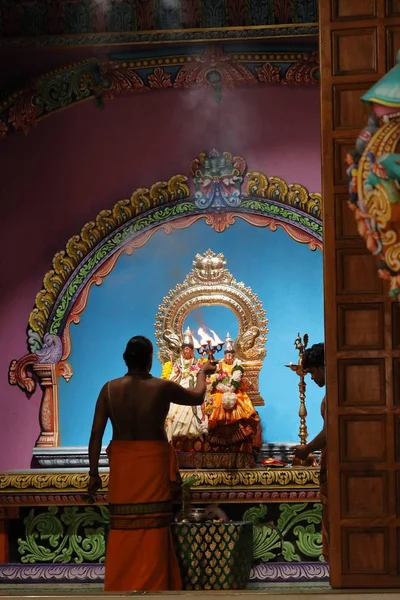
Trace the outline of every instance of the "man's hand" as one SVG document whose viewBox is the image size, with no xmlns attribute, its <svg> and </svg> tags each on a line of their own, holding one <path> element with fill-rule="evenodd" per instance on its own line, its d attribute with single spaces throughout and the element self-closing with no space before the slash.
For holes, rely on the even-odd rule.
<svg viewBox="0 0 400 600">
<path fill-rule="evenodd" d="M 203 364 L 200 370 L 201 372 L 202 370 L 205 374 L 206 375 L 210 375 L 214 373 L 215 373 L 218 363 L 218 361 L 211 361 L 209 360 Z"/>
<path fill-rule="evenodd" d="M 102 481 L 99 475 L 95 476 L 89 476 L 88 493 L 90 496 L 94 496 L 99 489 L 101 489 L 102 485 Z"/>
<path fill-rule="evenodd" d="M 308 445 L 298 445 L 293 448 L 295 458 L 296 458 L 303 461 L 309 456 L 310 452 Z"/>
</svg>

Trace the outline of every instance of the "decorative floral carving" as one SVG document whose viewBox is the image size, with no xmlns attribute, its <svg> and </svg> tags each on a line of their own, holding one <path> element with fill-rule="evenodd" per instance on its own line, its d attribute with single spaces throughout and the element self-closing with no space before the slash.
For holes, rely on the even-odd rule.
<svg viewBox="0 0 400 600">
<path fill-rule="evenodd" d="M 254 171 L 247 174 L 249 181 L 247 187 L 247 192 L 248 196 L 254 196 L 260 198 L 267 198 L 273 200 L 278 200 L 296 208 L 298 208 L 310 215 L 322 220 L 322 197 L 320 193 L 309 193 L 305 187 L 299 184 L 288 184 L 283 180 L 277 177 L 268 177 L 262 173 Z"/>
<path fill-rule="evenodd" d="M 261 67 L 256 67 L 256 71 L 259 81 L 263 83 L 279 83 L 281 78 L 281 68 L 272 64 L 268 62 Z"/>
<path fill-rule="evenodd" d="M 213 213 L 206 215 L 206 224 L 211 226 L 213 229 L 219 233 L 221 233 L 231 226 L 236 222 L 235 215 L 232 213 L 223 212 L 225 213 Z"/>
<path fill-rule="evenodd" d="M 35 354 L 27 354 L 19 360 L 12 360 L 9 369 L 9 381 L 10 385 L 17 385 L 21 390 L 31 394 L 35 391 L 36 385 L 36 380 L 32 376 L 28 374 L 28 370 L 31 371 L 34 364 L 37 362 L 38 358 Z"/>
<path fill-rule="evenodd" d="M 177 88 L 182 87 L 186 88 L 194 86 L 200 86 L 212 89 L 219 85 L 222 89 L 234 89 L 237 85 L 246 84 L 253 84 L 258 83 L 256 79 L 246 67 L 240 63 L 235 61 L 228 55 L 224 54 L 219 46 L 215 46 L 209 45 L 202 56 L 196 56 L 194 60 L 184 65 L 176 77 L 174 85 Z"/>
<path fill-rule="evenodd" d="M 279 508 L 279 517 L 276 523 L 266 522 L 268 507 L 264 504 L 250 508 L 243 514 L 243 520 L 253 522 L 253 556 L 256 563 L 260 561 L 267 562 L 281 557 L 287 562 L 298 562 L 304 557 L 323 560 L 322 551 L 322 540 L 321 531 L 322 509 L 321 504 L 299 503 L 281 504 Z"/>
<path fill-rule="evenodd" d="M 134 69 L 128 66 L 124 62 L 122 65 L 118 62 L 110 62 L 101 65 L 101 71 L 103 82 L 103 87 L 102 94 L 104 98 L 111 99 L 122 93 L 133 92 L 137 91 L 142 92 L 150 90 L 145 85 L 140 76 L 136 73 Z"/>
<path fill-rule="evenodd" d="M 315 491 L 319 485 L 319 468 L 309 468 L 303 469 L 298 468 L 294 469 L 265 469 L 237 470 L 229 472 L 222 470 L 196 470 L 196 481 L 193 487 L 201 491 L 209 487 L 209 491 L 220 489 L 233 490 L 237 488 L 257 488 L 262 489 L 266 487 L 271 490 L 285 489 L 288 493 L 291 489 L 306 491 Z M 4 495 L 38 494 L 73 494 L 77 492 L 86 492 L 88 483 L 88 473 L 56 472 L 27 472 L 25 473 L 0 473 L 0 498 Z M 103 485 L 101 492 L 107 492 L 108 484 L 108 473 L 100 473 Z M 180 472 L 184 480 L 194 474 L 191 470 L 184 470 Z"/>
<path fill-rule="evenodd" d="M 91 97 L 101 104 L 102 99 L 110 99 L 122 93 L 148 91 L 152 89 L 164 89 L 176 87 L 204 86 L 213 89 L 219 98 L 223 89 L 231 89 L 239 85 L 253 83 L 282 83 L 311 84 L 318 83 L 318 65 L 316 55 L 312 54 L 299 59 L 290 54 L 292 62 L 285 74 L 278 60 L 274 64 L 274 54 L 269 55 L 269 61 L 262 64 L 260 55 L 255 53 L 240 55 L 225 54 L 220 47 L 208 46 L 203 54 L 177 57 L 174 53 L 170 58 L 163 55 L 159 60 L 171 68 L 171 73 L 157 65 L 155 59 L 104 61 L 93 58 L 58 68 L 39 77 L 26 88 L 10 95 L 2 104 L 2 119 L 0 123 L 0 139 L 4 139 L 9 131 L 21 130 L 27 133 L 30 127 L 39 120 L 59 110 Z M 247 67 L 249 56 L 258 77 Z"/>
<path fill-rule="evenodd" d="M 150 88 L 159 89 L 163 89 L 172 87 L 171 77 L 169 73 L 165 72 L 162 68 L 156 67 L 152 73 L 148 75 L 148 79 Z"/>
<path fill-rule="evenodd" d="M 36 512 L 35 508 L 31 509 L 28 516 L 24 520 L 25 532 L 24 537 L 18 540 L 18 549 L 22 563 L 64 563 L 73 562 L 79 564 L 85 562 L 104 561 L 105 551 L 105 531 L 109 517 L 107 508 L 103 506 L 95 507 L 63 507 L 49 506 L 46 512 Z"/>
<path fill-rule="evenodd" d="M 307 57 L 289 66 L 282 83 L 287 84 L 294 84 L 298 85 L 311 84 L 319 84 L 319 62 L 318 53 L 312 53 Z"/>
<path fill-rule="evenodd" d="M 8 120 L 15 130 L 21 130 L 26 134 L 32 125 L 36 124 L 39 112 L 39 108 L 35 102 L 35 95 L 32 89 L 26 89 L 16 94 L 13 102 L 9 109 Z"/>
</svg>

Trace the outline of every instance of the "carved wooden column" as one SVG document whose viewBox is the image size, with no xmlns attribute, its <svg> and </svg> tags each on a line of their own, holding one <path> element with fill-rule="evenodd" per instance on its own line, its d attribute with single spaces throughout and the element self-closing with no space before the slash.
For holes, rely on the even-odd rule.
<svg viewBox="0 0 400 600">
<path fill-rule="evenodd" d="M 263 398 L 261 397 L 259 389 L 259 378 L 260 372 L 262 368 L 262 361 L 257 361 L 243 360 L 244 378 L 248 386 L 246 392 L 251 400 L 254 407 L 255 406 L 263 406 L 265 403 Z"/>
<path fill-rule="evenodd" d="M 40 411 L 40 421 L 41 433 L 36 443 L 36 447 L 57 447 L 59 444 L 59 418 L 58 395 L 58 387 L 57 383 L 58 377 L 57 369 L 58 365 L 54 364 L 43 364 L 37 363 L 32 366 L 33 371 L 37 376 L 43 393 Z"/>
</svg>

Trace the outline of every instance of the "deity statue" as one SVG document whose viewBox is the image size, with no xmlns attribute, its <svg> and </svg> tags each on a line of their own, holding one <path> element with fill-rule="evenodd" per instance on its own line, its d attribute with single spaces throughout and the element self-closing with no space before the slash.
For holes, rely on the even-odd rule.
<svg viewBox="0 0 400 600">
<path fill-rule="evenodd" d="M 166 429 L 168 440 L 172 442 L 178 449 L 186 449 L 187 442 L 201 438 L 208 433 L 208 418 L 204 410 L 204 406 L 183 406 L 171 403 L 166 422 Z M 189 326 L 183 334 L 183 339 L 181 347 L 181 355 L 175 362 L 169 361 L 164 364 L 161 377 L 175 382 L 186 388 L 195 388 L 198 372 L 201 368 L 202 360 L 196 359 L 194 355 L 194 338 Z"/>
<path fill-rule="evenodd" d="M 243 366 L 241 361 L 235 357 L 235 351 L 233 341 L 228 333 L 225 341 L 224 358 L 220 362 L 216 373 L 209 378 L 205 409 L 208 415 L 209 433 L 208 440 L 211 450 L 234 452 L 245 452 L 252 453 L 255 448 L 259 449 L 261 445 L 261 436 L 260 419 L 246 391 Z"/>
</svg>

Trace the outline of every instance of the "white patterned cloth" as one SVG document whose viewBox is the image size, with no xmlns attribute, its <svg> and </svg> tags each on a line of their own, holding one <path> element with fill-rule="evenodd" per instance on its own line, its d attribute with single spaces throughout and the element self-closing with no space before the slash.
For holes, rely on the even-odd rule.
<svg viewBox="0 0 400 600">
<path fill-rule="evenodd" d="M 199 438 L 208 433 L 208 417 L 203 412 L 201 406 L 183 406 L 171 403 L 166 422 L 166 428 L 167 436 L 169 441 L 184 437 L 191 439 Z M 181 357 L 178 361 L 174 363 L 172 374 L 169 379 L 176 382 L 186 389 L 195 387 L 197 379 L 197 374 L 201 366 L 195 358 L 186 360 Z"/>
</svg>

